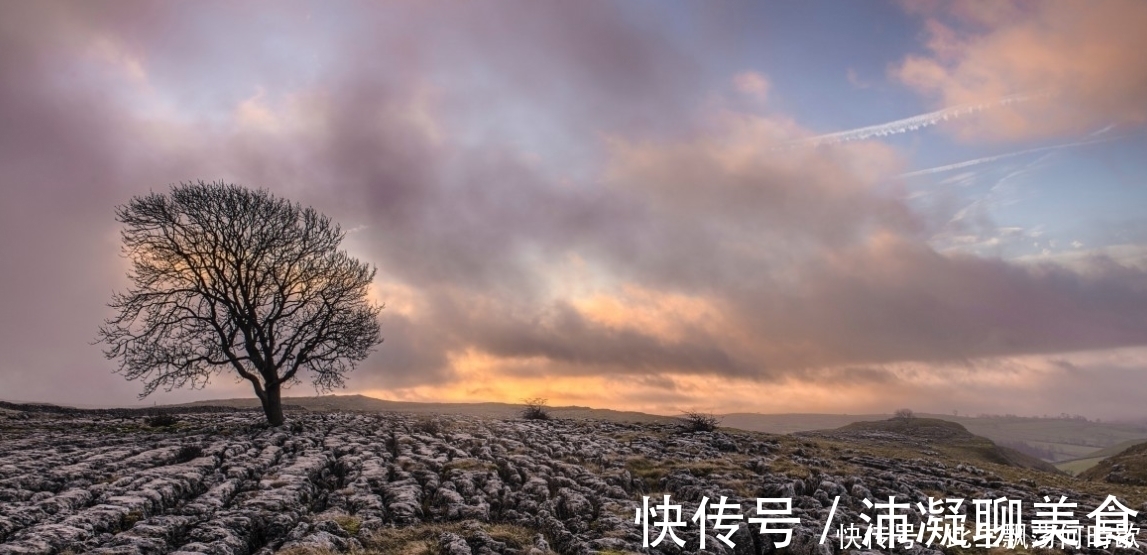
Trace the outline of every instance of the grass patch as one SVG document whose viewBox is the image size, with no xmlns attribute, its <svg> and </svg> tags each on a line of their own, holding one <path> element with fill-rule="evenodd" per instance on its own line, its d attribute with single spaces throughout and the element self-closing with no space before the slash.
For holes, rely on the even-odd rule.
<svg viewBox="0 0 1147 555">
<path fill-rule="evenodd" d="M 351 536 L 357 536 L 361 528 L 362 519 L 358 517 L 350 515 L 337 515 L 332 520 Z"/>
<path fill-rule="evenodd" d="M 1079 459 L 1055 464 L 1055 466 L 1060 470 L 1070 475 L 1074 476 L 1078 475 L 1095 466 L 1106 457 L 1094 457 L 1096 458 Z"/>
<path fill-rule="evenodd" d="M 497 471 L 498 467 L 494 462 L 471 458 L 459 458 L 446 463 L 443 466 L 442 474 L 444 475 L 452 470 L 477 471 Z"/>
<path fill-rule="evenodd" d="M 647 490 L 656 490 L 659 486 L 660 479 L 666 476 L 670 473 L 671 469 L 668 464 L 650 460 L 644 457 L 636 457 L 627 460 L 625 464 L 626 469 L 635 476 L 640 478 L 645 482 Z"/>
<path fill-rule="evenodd" d="M 625 468 L 634 476 L 642 479 L 646 492 L 659 491 L 661 487 L 660 480 L 675 472 L 682 471 L 688 472 L 694 476 L 705 477 L 715 474 L 723 474 L 726 479 L 736 483 L 742 480 L 750 480 L 756 475 L 743 466 L 744 461 L 739 458 L 724 458 L 685 462 L 665 460 L 661 461 L 653 460 L 643 457 L 634 457 L 625 460 Z"/>
</svg>

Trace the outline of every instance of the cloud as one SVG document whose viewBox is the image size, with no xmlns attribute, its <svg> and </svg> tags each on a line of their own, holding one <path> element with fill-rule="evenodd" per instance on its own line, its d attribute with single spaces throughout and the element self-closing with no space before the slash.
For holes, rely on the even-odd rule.
<svg viewBox="0 0 1147 555">
<path fill-rule="evenodd" d="M 748 95 L 760 101 L 766 101 L 768 94 L 771 85 L 766 78 L 758 72 L 750 71 L 744 71 L 736 75 L 732 81 L 737 91 L 743 94 Z"/>
<path fill-rule="evenodd" d="M 351 229 L 347 249 L 381 269 L 373 295 L 390 304 L 380 317 L 385 343 L 350 379 L 354 388 L 416 398 L 503 399 L 562 391 L 572 400 L 607 390 L 615 401 L 641 407 L 691 403 L 726 391 L 747 409 L 761 388 L 790 393 L 810 407 L 865 406 L 922 392 L 938 397 L 951 369 L 973 359 L 1036 356 L 1147 343 L 1147 273 L 1136 266 L 1100 256 L 1067 264 L 1025 263 L 938 253 L 926 243 L 937 223 L 914 211 L 885 181 L 906 167 L 901 154 L 862 129 L 807 150 L 781 148 L 810 131 L 783 114 L 738 111 L 709 95 L 729 88 L 728 76 L 706 81 L 701 60 L 660 27 L 607 4 L 527 4 L 498 14 L 464 5 L 447 18 L 430 6 L 400 4 L 363 12 L 348 4 L 324 10 L 293 3 L 263 23 L 305 38 L 289 44 L 267 43 L 250 9 L 209 3 L 193 22 L 174 3 L 114 8 L 45 3 L 23 5 L 0 25 L 0 158 L 10 182 L 0 214 L 0 286 L 9 296 L 0 337 L 0 383 L 23 396 L 73 403 L 97 390 L 108 403 L 131 399 L 138 385 L 124 382 L 89 344 L 111 291 L 125 286 L 112 209 L 134 195 L 198 177 L 237 181 L 311 204 Z M 743 72 L 733 86 L 767 100 L 768 76 Z M 222 375 L 212 393 L 244 391 Z M 961 48 L 934 49 L 958 60 Z M 226 48 L 204 38 L 232 37 Z"/>
<path fill-rule="evenodd" d="M 86 4 L 44 3 L 11 11 L 2 25 L 4 83 L 0 87 L 5 130 L 0 137 L 0 156 L 11 180 L 3 210 L 3 290 L 27 292 L 8 305 L 3 346 L 10 354 L 2 369 L 7 385 L 32 397 L 76 400 L 103 386 L 56 392 L 53 386 L 80 367 L 99 368 L 75 380 L 114 384 L 115 399 L 136 388 L 111 374 L 90 342 L 111 291 L 124 286 L 112 208 L 136 194 L 200 176 L 226 178 L 315 204 L 349 226 L 367 225 L 355 244 L 356 254 L 381 265 L 383 276 L 424 298 L 468 297 L 466 304 L 492 298 L 527 306 L 543 284 L 523 251 L 561 249 L 587 234 L 606 233 L 625 217 L 626 206 L 615 207 L 601 192 L 564 189 L 503 134 L 514 129 L 486 116 L 526 105 L 578 121 L 613 124 L 612 129 L 640 132 L 656 111 L 678 102 L 677 96 L 659 91 L 689 90 L 679 71 L 690 66 L 653 32 L 636 33 L 609 9 L 523 6 L 512 22 L 480 11 L 447 24 L 457 40 L 425 40 L 424 32 L 442 26 L 433 10 L 332 11 L 332 18 L 358 17 L 365 26 L 394 27 L 395 33 L 316 34 L 304 6 L 293 5 L 264 22 L 270 28 L 302 28 L 315 50 L 334 60 L 311 79 L 286 87 L 285 71 L 252 28 L 251 13 L 217 4 L 204 5 L 233 39 L 225 52 L 200 36 L 175 6 L 98 7 Z M 450 353 L 466 348 L 455 329 L 434 317 L 452 308 L 443 300 L 444 307 L 383 314 L 387 350 L 359 373 L 360 384 L 450 379 Z M 453 66 L 476 69 L 467 86 L 451 83 Z M 176 111 L 138 110 L 140 94 L 159 107 L 173 101 Z M 538 49 L 523 49 L 505 38 L 523 31 Z M 466 146 L 468 134 L 487 135 L 489 146 Z M 457 60 L 458 66 L 430 64 L 431 59 Z M 445 82 L 451 94 L 435 97 Z M 151 88 L 137 88 L 144 77 Z"/>
<path fill-rule="evenodd" d="M 955 125 L 957 135 L 966 139 L 1015 140 L 1087 132 L 1111 123 L 1138 125 L 1147 122 L 1147 70 L 1137 54 L 1147 48 L 1147 37 L 1141 31 L 1147 24 L 1147 4 L 1133 0 L 1105 0 L 1098 2 L 991 2 L 969 1 L 909 7 L 924 16 L 929 33 L 926 54 L 909 56 L 891 70 L 893 77 L 945 105 L 977 104 L 1014 94 L 1049 91 L 1055 94 L 984 113 Z"/>
</svg>

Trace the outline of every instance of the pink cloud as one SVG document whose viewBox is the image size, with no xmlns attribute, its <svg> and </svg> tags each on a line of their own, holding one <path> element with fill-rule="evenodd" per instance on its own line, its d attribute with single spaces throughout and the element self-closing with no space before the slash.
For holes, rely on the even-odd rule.
<svg viewBox="0 0 1147 555">
<path fill-rule="evenodd" d="M 953 127 L 961 137 L 1009 140 L 1086 132 L 1114 123 L 1136 125 L 1147 123 L 1147 65 L 1142 63 L 1141 53 L 1147 50 L 1147 4 L 1133 0 L 1069 1 L 1048 2 L 954 2 L 927 8 L 912 8 L 926 16 L 929 54 L 909 56 L 891 70 L 894 77 L 945 105 L 971 104 L 994 101 L 1012 94 L 1031 94 L 1037 98 L 995 109 L 980 117 L 954 122 Z"/>
</svg>

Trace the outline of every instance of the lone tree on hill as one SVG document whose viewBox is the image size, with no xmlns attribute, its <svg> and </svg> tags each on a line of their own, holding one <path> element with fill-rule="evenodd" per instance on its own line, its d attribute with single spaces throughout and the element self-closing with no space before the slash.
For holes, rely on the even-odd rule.
<svg viewBox="0 0 1147 555">
<path fill-rule="evenodd" d="M 338 247 L 345 233 L 326 216 L 261 190 L 253 191 L 237 185 L 201 182 L 175 185 L 168 195 L 152 193 L 116 208 L 117 220 L 125 226 L 121 233 L 124 254 L 133 264 L 128 276 L 134 286 L 125 293 L 115 293 L 109 306 L 119 311 L 99 328 L 99 340 L 109 345 L 104 354 L 110 359 L 119 359 L 118 371 L 130 380 L 140 379 L 144 384 L 143 399 L 159 388 L 204 387 L 213 375 L 228 367 L 252 384 L 271 426 L 284 424 L 280 389 L 297 382 L 300 369 L 308 371 L 317 390 L 327 391 L 344 385 L 345 375 L 381 342 L 377 316 L 382 307 L 367 301 L 367 291 L 376 269 L 351 257 Z"/>
</svg>

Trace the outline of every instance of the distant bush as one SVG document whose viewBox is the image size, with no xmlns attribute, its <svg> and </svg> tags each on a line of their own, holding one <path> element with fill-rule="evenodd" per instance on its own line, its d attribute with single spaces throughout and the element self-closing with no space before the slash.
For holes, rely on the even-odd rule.
<svg viewBox="0 0 1147 555">
<path fill-rule="evenodd" d="M 550 420 L 551 416 L 548 411 L 547 404 L 548 400 L 544 398 L 536 397 L 523 400 L 524 407 L 521 412 L 521 417 L 528 420 Z"/>
<path fill-rule="evenodd" d="M 147 425 L 154 427 L 168 427 L 173 426 L 179 422 L 179 419 L 172 415 L 165 413 L 160 413 L 147 418 L 146 421 Z"/>
<path fill-rule="evenodd" d="M 687 411 L 680 417 L 682 429 L 687 432 L 710 432 L 715 430 L 720 423 L 720 419 L 710 413 L 705 413 L 697 411 Z"/>
<path fill-rule="evenodd" d="M 910 419 L 915 418 L 915 413 L 910 409 L 906 408 L 902 408 L 897 410 L 894 414 L 894 418 L 899 419 Z"/>
<path fill-rule="evenodd" d="M 188 462 L 202 456 L 203 452 L 201 447 L 197 445 L 185 445 L 180 448 L 175 457 L 175 463 L 180 464 Z"/>
</svg>

